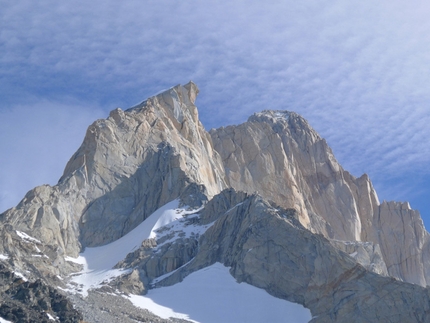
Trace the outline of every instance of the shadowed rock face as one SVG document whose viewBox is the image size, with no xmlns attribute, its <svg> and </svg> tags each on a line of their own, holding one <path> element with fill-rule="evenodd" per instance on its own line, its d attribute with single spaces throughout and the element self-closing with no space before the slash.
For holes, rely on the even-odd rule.
<svg viewBox="0 0 430 323">
<path fill-rule="evenodd" d="M 13 322 L 37 323 L 41 322 L 46 323 L 54 321 L 49 318 L 48 314 L 56 321 L 68 323 L 77 323 L 82 321 L 82 314 L 75 310 L 72 303 L 63 295 L 53 288 L 44 284 L 42 281 L 38 280 L 34 282 L 26 282 L 21 278 L 17 276 L 1 263 L 0 266 L 0 288 L 1 292 L 0 301 L 0 317 L 4 318 Z"/>
<path fill-rule="evenodd" d="M 313 322 L 425 322 L 430 319 L 430 293 L 429 289 L 395 280 L 369 271 L 355 261 L 353 257 L 333 246 L 331 242 L 321 235 L 312 233 L 300 224 L 297 212 L 293 209 L 284 209 L 268 202 L 257 195 L 246 195 L 227 189 L 210 201 L 200 217 L 201 224 L 214 220 L 213 225 L 200 237 L 198 251 L 194 259 L 157 284 L 163 286 L 176 283 L 191 273 L 219 261 L 230 268 L 230 273 L 240 282 L 245 282 L 264 289 L 274 296 L 302 304 L 310 309 L 314 317 Z"/>
<path fill-rule="evenodd" d="M 236 279 L 264 289 L 275 296 L 300 303 L 311 309 L 314 316 L 313 322 L 347 322 L 353 316 L 355 322 L 423 322 L 428 320 L 429 295 L 427 289 L 400 281 L 426 286 L 430 279 L 430 255 L 429 236 L 417 211 L 411 210 L 407 203 L 380 202 L 367 175 L 355 178 L 340 166 L 326 142 L 296 113 L 285 111 L 265 111 L 255 114 L 241 125 L 224 127 L 206 132 L 199 120 L 195 100 L 199 89 L 191 82 L 184 86 L 176 86 L 125 111 L 118 109 L 112 111 L 107 119 L 98 120 L 89 127 L 81 146 L 68 163 L 58 185 L 52 186 L 44 185 L 31 190 L 17 206 L 0 215 L 0 254 L 7 254 L 11 265 L 51 285 L 61 285 L 60 278 L 79 270 L 78 265 L 65 261 L 66 256 L 76 257 L 83 248 L 103 245 L 124 236 L 167 202 L 178 199 L 181 205 L 193 209 L 204 207 L 200 214 L 182 220 L 184 226 L 206 227 L 193 235 L 164 234 L 163 238 L 144 241 L 141 247 L 128 255 L 117 267 L 132 269 L 111 284 L 126 292 L 143 293 L 152 287 L 177 283 L 190 273 L 219 261 L 228 266 Z M 34 237 L 37 241 L 22 239 L 22 232 Z"/>
</svg>

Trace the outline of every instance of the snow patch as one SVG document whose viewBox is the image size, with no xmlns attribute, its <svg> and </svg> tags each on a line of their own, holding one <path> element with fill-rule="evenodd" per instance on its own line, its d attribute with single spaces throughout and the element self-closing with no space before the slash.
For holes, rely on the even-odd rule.
<svg viewBox="0 0 430 323">
<path fill-rule="evenodd" d="M 279 119 L 288 120 L 290 115 L 289 112 L 283 111 L 276 111 L 274 114 L 275 118 Z"/>
<path fill-rule="evenodd" d="M 74 258 L 67 256 L 64 259 L 67 261 L 72 262 L 78 264 L 85 265 L 86 263 L 85 258 L 82 257 Z"/>
<path fill-rule="evenodd" d="M 152 228 L 150 233 L 149 238 L 153 238 L 157 237 L 157 233 L 155 231 L 162 227 L 163 227 L 179 219 L 182 219 L 185 214 L 186 211 L 183 209 L 172 209 L 170 210 L 166 210 L 156 221 Z"/>
<path fill-rule="evenodd" d="M 177 216 L 171 219 L 171 222 L 153 231 L 153 237 L 159 240 L 164 236 L 169 235 L 175 233 L 171 238 L 157 245 L 158 252 L 162 246 L 166 244 L 171 243 L 180 238 L 188 238 L 194 235 L 198 237 L 203 234 L 206 230 L 212 226 L 214 222 L 209 224 L 203 225 L 192 223 L 191 224 L 189 220 L 199 216 L 199 212 L 203 209 L 203 207 L 196 210 L 188 211 L 181 209 L 177 209 Z"/>
<path fill-rule="evenodd" d="M 14 273 L 14 275 L 22 279 L 23 279 L 24 282 L 27 282 L 28 280 L 24 275 L 16 271 L 12 272 Z"/>
<path fill-rule="evenodd" d="M 215 264 L 193 273 L 186 277 L 182 282 L 172 286 L 152 289 L 144 296 L 132 295 L 128 297 L 135 306 L 145 308 L 157 315 L 166 318 L 172 317 L 190 320 L 194 322 L 216 323 L 221 322 L 279 322 L 300 323 L 307 322 L 312 318 L 309 310 L 300 305 L 276 298 L 270 295 L 265 291 L 245 283 L 237 283 L 230 274 L 228 268 L 219 263 Z"/>
<path fill-rule="evenodd" d="M 73 292 L 77 292 L 81 294 L 85 297 L 88 295 L 88 290 L 93 289 L 99 288 L 108 283 L 117 277 L 131 272 L 131 270 L 116 269 L 104 270 L 90 271 L 86 268 L 81 272 L 76 275 L 72 275 L 72 283 L 67 285 L 69 287 L 68 291 Z"/>
<path fill-rule="evenodd" d="M 0 323 L 14 323 L 12 322 L 7 320 L 0 317 Z"/>
<path fill-rule="evenodd" d="M 10 258 L 6 255 L 0 254 L 0 260 L 6 260 Z"/>
<path fill-rule="evenodd" d="M 253 114 L 258 117 L 264 116 L 275 119 L 276 120 L 281 120 L 288 121 L 290 117 L 290 113 L 289 111 L 275 110 L 277 111 L 268 110 L 264 110 L 264 111 L 257 113 Z"/>
<path fill-rule="evenodd" d="M 51 320 L 56 321 L 58 318 L 57 319 L 52 316 L 51 314 L 47 313 L 46 313 L 49 320 Z"/>
<path fill-rule="evenodd" d="M 34 242 L 41 244 L 41 241 L 37 240 L 39 239 L 36 239 L 21 231 L 16 230 L 17 235 L 22 238 L 22 239 L 27 241 Z"/>
<path fill-rule="evenodd" d="M 80 254 L 78 258 L 65 257 L 65 260 L 83 265 L 83 271 L 71 275 L 71 282 L 68 286 L 70 292 L 77 292 L 86 297 L 89 289 L 97 288 L 117 277 L 131 272 L 130 268 L 126 270 L 120 269 L 112 269 L 118 262 L 122 260 L 131 252 L 139 248 L 144 240 L 158 236 L 156 230 L 178 219 L 183 218 L 183 215 L 191 212 L 184 209 L 177 209 L 179 201 L 175 200 L 168 203 L 156 211 L 138 226 L 127 234 L 119 239 L 113 242 L 103 246 L 91 248 L 86 248 L 84 252 Z"/>
</svg>

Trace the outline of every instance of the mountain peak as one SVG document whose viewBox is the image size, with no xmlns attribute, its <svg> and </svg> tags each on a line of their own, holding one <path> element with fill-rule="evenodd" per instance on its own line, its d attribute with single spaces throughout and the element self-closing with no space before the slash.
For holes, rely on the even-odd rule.
<svg viewBox="0 0 430 323">
<path fill-rule="evenodd" d="M 178 93 L 179 92 L 183 92 L 183 89 L 187 90 L 188 98 L 193 105 L 197 96 L 199 92 L 199 90 L 197 86 L 194 82 L 190 80 L 187 84 L 183 85 L 179 84 L 168 89 L 167 89 L 160 91 L 152 97 L 157 96 L 170 95 L 174 92 Z"/>
<path fill-rule="evenodd" d="M 267 118 L 271 118 L 277 120 L 283 120 L 288 121 L 291 115 L 297 115 L 296 113 L 285 110 L 263 110 L 263 111 L 255 113 L 249 118 L 249 120 L 253 120 L 255 118 L 262 118 L 266 117 Z"/>
<path fill-rule="evenodd" d="M 0 215 L 0 261 L 9 261 L 21 272 L 31 272 L 52 285 L 79 290 L 91 276 L 100 280 L 90 288 L 114 286 L 124 292 L 142 293 L 159 285 L 181 282 L 186 275 L 217 262 L 231 267 L 230 273 L 239 281 L 244 281 L 265 289 L 271 294 L 306 305 L 311 309 L 315 322 L 325 322 L 339 313 L 359 316 L 363 307 L 371 318 L 381 315 L 391 317 L 393 309 L 409 318 L 411 312 L 429 302 L 424 291 L 385 276 L 425 286 L 430 282 L 430 239 L 418 214 L 405 203 L 380 203 L 367 174 L 357 179 L 342 168 L 326 143 L 302 116 L 290 111 L 268 110 L 253 114 L 244 124 L 213 129 L 208 134 L 199 120 L 195 102 L 199 89 L 193 82 L 162 91 L 128 110 L 114 109 L 107 118 L 95 121 L 88 129 L 82 145 L 69 161 L 58 185 L 37 187 L 28 193 L 18 206 Z M 367 294 L 383 297 L 398 306 L 380 311 L 373 300 Z M 110 282 L 104 273 L 114 274 L 115 281 Z M 344 289 L 353 295 L 345 302 Z M 95 267 L 91 267 L 96 258 L 104 258 Z M 83 272 L 75 262 L 83 263 L 87 264 Z M 398 298 L 404 291 L 414 296 Z M 113 261 L 120 271 L 112 271 Z M 118 255 L 107 261 L 113 251 Z"/>
<path fill-rule="evenodd" d="M 171 104 L 169 106 L 173 109 L 182 106 L 194 106 L 199 90 L 197 86 L 193 81 L 189 81 L 187 84 L 183 85 L 179 84 L 170 88 L 162 90 L 158 92 L 154 95 L 143 101 L 141 103 L 126 110 L 128 112 L 135 110 L 139 110 L 148 105 L 149 102 L 160 101 L 158 100 L 167 101 Z M 179 113 L 178 111 L 175 113 Z"/>
</svg>

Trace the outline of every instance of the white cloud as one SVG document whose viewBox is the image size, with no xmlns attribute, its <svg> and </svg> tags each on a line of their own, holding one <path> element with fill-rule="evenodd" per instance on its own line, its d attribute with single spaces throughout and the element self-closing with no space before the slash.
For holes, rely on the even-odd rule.
<svg viewBox="0 0 430 323">
<path fill-rule="evenodd" d="M 367 172 L 384 186 L 384 178 L 396 178 L 403 174 L 429 173 L 430 149 L 426 143 L 429 137 L 430 67 L 430 4 L 420 0 L 411 3 L 395 0 L 369 1 L 273 1 L 265 2 L 233 1 L 226 3 L 215 1 L 196 2 L 171 0 L 158 2 L 129 1 L 125 3 L 98 0 L 92 1 L 59 2 L 54 0 L 24 1 L 3 3 L 0 15 L 0 70 L 0 93 L 3 99 L 0 109 L 20 103 L 20 97 L 32 96 L 58 101 L 67 94 L 83 102 L 93 102 L 112 110 L 117 104 L 125 108 L 164 88 L 193 79 L 202 90 L 198 102 L 202 121 L 208 128 L 242 122 L 252 113 L 265 109 L 288 109 L 302 114 L 329 142 L 341 163 L 355 175 Z"/>
</svg>

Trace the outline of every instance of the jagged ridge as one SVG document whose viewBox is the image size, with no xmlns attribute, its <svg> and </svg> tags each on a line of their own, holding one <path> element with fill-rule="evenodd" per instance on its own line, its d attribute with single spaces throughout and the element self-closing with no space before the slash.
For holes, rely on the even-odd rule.
<svg viewBox="0 0 430 323">
<path fill-rule="evenodd" d="M 327 144 L 300 115 L 286 111 L 264 111 L 253 115 L 244 124 L 205 131 L 199 120 L 195 103 L 198 87 L 191 82 L 184 86 L 178 85 L 127 110 L 115 109 L 106 120 L 98 120 L 89 127 L 82 145 L 70 160 L 57 186 L 40 186 L 28 193 L 18 206 L 0 215 L 0 229 L 4 237 L 0 252 L 8 254 L 10 263 L 19 268 L 32 268 L 32 275 L 43 278 L 46 282 L 60 284 L 55 275 L 65 276 L 78 268 L 65 260 L 67 256 L 76 257 L 83 248 L 103 245 L 124 236 L 156 210 L 168 202 L 178 198 L 183 206 L 200 207 L 208 202 L 200 218 L 192 220 L 199 224 L 215 223 L 207 232 L 164 244 L 156 256 L 151 253 L 162 241 L 147 241 L 117 266 L 141 269 L 116 282 L 123 290 L 145 292 L 153 280 L 170 272 L 176 272 L 159 284 L 176 282 L 192 271 L 218 261 L 233 266 L 232 273 L 237 279 L 247 281 L 278 296 L 304 304 L 323 317 L 341 322 L 345 311 L 351 311 L 352 303 L 339 300 L 343 305 L 334 312 L 333 303 L 316 301 L 331 287 L 334 294 L 341 285 L 355 290 L 353 300 L 363 297 L 387 297 L 374 292 L 365 280 L 388 289 L 404 288 L 405 293 L 418 292 L 425 302 L 428 298 L 428 290 L 401 284 L 379 275 L 385 275 L 424 286 L 429 282 L 429 236 L 418 213 L 405 204 L 390 202 L 380 204 L 367 174 L 356 179 L 339 165 Z M 265 272 L 262 264 L 247 260 L 253 253 L 243 255 L 244 242 L 231 241 L 246 223 L 256 226 L 262 213 L 276 234 L 270 239 L 279 239 L 287 232 L 296 239 L 306 237 L 296 251 L 311 250 L 305 266 L 298 254 L 292 258 L 288 243 L 284 242 L 277 254 L 287 257 L 291 268 L 285 265 L 273 266 L 274 271 L 291 272 L 292 277 L 299 278 L 301 271 L 293 271 L 295 265 L 303 271 L 299 290 L 288 287 L 292 280 L 275 290 L 272 282 L 266 282 L 273 272 Z M 17 231 L 31 233 L 48 254 L 49 261 L 36 261 L 22 257 L 32 253 L 28 243 L 18 242 Z M 242 206 L 236 210 L 233 218 L 225 212 L 239 203 L 251 203 L 258 212 Z M 415 309 L 423 304 L 406 298 L 398 309 Z M 380 309 L 365 302 L 363 306 L 376 315 Z M 252 194 L 252 199 L 244 193 L 226 193 L 226 187 Z M 127 280 L 140 281 L 138 289 L 126 284 Z M 266 260 L 263 247 L 255 256 Z M 320 256 L 322 252 L 328 253 L 329 263 Z M 234 232 L 222 233 L 227 224 Z M 398 294 L 393 292 L 390 296 L 394 303 Z M 208 252 L 215 247 L 218 254 Z M 427 315 L 420 312 L 419 320 Z M 366 289 L 363 295 L 358 287 Z"/>
</svg>

